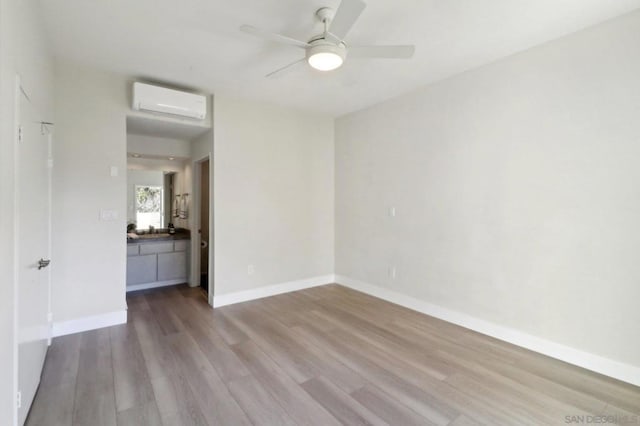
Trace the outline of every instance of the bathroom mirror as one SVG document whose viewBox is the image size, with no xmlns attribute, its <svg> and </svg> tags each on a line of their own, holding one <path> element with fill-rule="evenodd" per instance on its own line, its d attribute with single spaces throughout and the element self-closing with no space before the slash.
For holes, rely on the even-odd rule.
<svg viewBox="0 0 640 426">
<path fill-rule="evenodd" d="M 135 224 L 136 231 L 147 231 L 151 226 L 156 229 L 168 227 L 171 222 L 177 227 L 183 226 L 183 222 L 187 219 L 183 201 L 187 195 L 182 192 L 182 183 L 184 179 L 185 166 L 182 161 L 147 158 L 139 158 L 129 157 L 127 164 L 127 224 Z"/>
</svg>

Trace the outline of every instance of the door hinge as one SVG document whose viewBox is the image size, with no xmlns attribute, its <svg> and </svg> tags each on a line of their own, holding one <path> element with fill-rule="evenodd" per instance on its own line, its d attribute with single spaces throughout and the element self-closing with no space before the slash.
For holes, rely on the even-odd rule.
<svg viewBox="0 0 640 426">
<path fill-rule="evenodd" d="M 23 136 L 23 128 L 20 124 L 20 126 L 18 126 L 18 142 L 22 142 Z"/>
<path fill-rule="evenodd" d="M 22 395 L 21 391 L 18 391 L 16 397 L 16 405 L 19 410 L 22 406 Z"/>
<path fill-rule="evenodd" d="M 47 166 L 50 170 L 51 169 L 54 167 L 54 160 L 52 158 L 48 158 L 50 159 L 47 159 Z"/>
</svg>

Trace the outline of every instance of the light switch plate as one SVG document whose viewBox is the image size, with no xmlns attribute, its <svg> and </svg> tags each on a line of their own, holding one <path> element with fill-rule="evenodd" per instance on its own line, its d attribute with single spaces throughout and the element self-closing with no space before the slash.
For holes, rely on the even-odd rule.
<svg viewBox="0 0 640 426">
<path fill-rule="evenodd" d="M 116 210 L 101 210 L 100 213 L 100 220 L 103 221 L 114 221 L 118 219 L 118 211 Z"/>
<path fill-rule="evenodd" d="M 116 166 L 111 166 L 110 169 L 110 176 L 113 177 L 117 177 L 119 173 L 118 167 Z"/>
</svg>

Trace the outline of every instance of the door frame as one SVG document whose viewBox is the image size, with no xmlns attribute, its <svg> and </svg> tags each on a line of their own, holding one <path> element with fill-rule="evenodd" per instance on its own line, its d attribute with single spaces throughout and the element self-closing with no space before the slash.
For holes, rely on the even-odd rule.
<svg viewBox="0 0 640 426">
<path fill-rule="evenodd" d="M 53 202 L 53 169 L 54 165 L 53 152 L 53 146 L 54 140 L 52 132 L 53 131 L 47 130 L 47 165 L 48 187 L 48 207 L 47 211 L 48 229 L 48 239 L 47 248 L 49 260 L 52 260 L 53 256 L 52 246 L 53 232 L 52 208 Z M 53 335 L 53 317 L 52 294 L 52 271 L 56 264 L 50 266 L 46 274 L 46 288 L 48 301 L 47 302 L 48 338 L 47 345 L 51 347 Z"/>
<path fill-rule="evenodd" d="M 191 246 L 191 286 L 196 287 L 200 285 L 200 235 L 198 231 L 201 220 L 201 185 L 202 163 L 209 160 L 209 239 L 208 243 L 209 251 L 208 280 L 209 280 L 208 291 L 208 301 L 209 305 L 213 306 L 213 300 L 215 292 L 214 267 L 214 231 L 213 208 L 213 157 L 211 151 L 209 153 L 199 158 L 193 160 L 192 164 L 193 176 L 193 214 Z"/>
</svg>

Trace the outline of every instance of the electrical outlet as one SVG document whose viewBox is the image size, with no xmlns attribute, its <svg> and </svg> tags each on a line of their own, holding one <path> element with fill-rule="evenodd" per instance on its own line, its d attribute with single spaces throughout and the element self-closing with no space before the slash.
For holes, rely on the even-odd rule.
<svg viewBox="0 0 640 426">
<path fill-rule="evenodd" d="M 255 269 L 254 265 L 250 264 L 252 265 L 248 265 L 247 271 L 248 275 L 253 275 L 255 271 Z"/>
<path fill-rule="evenodd" d="M 389 216 L 391 217 L 395 217 L 396 215 L 396 208 L 394 207 L 390 207 L 389 210 Z"/>
<path fill-rule="evenodd" d="M 396 276 L 396 268 L 397 267 L 393 266 L 389 268 L 389 275 L 391 279 L 395 280 Z"/>
</svg>

